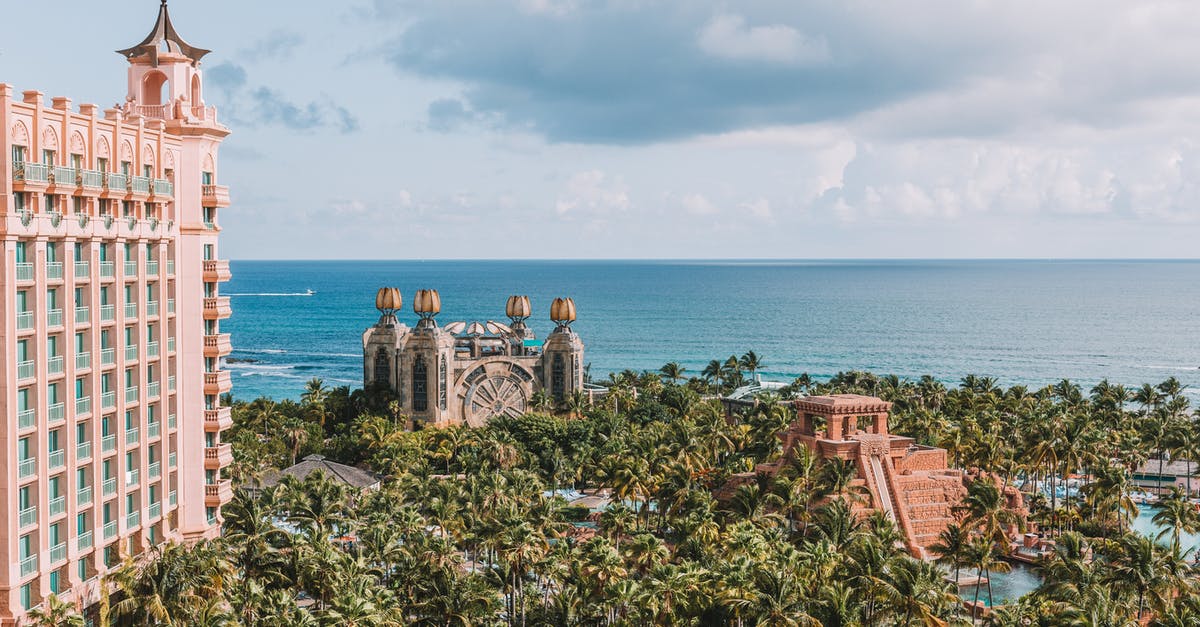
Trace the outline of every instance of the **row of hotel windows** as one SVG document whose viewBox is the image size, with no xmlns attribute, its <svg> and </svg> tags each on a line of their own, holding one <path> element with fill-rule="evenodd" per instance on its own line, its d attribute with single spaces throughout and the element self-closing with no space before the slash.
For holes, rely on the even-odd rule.
<svg viewBox="0 0 1200 627">
<path fill-rule="evenodd" d="M 71 250 L 71 258 L 74 262 L 81 263 L 87 261 L 89 244 L 82 242 L 47 242 L 45 246 L 46 263 L 57 263 L 64 260 L 65 250 Z M 33 242 L 19 239 L 15 244 L 14 250 L 16 263 L 32 263 Z M 101 264 L 114 261 L 116 243 L 105 243 L 101 242 L 98 251 Z M 144 243 L 145 258 L 148 264 L 157 262 L 159 255 L 159 245 L 155 243 Z M 128 263 L 137 263 L 137 244 L 133 242 L 123 243 L 124 260 Z M 211 254 L 211 245 L 206 245 L 206 254 Z"/>
<path fill-rule="evenodd" d="M 33 329 L 32 312 L 29 308 L 30 299 L 29 290 L 19 289 L 16 293 L 16 309 L 18 316 L 18 328 L 22 330 Z M 46 293 L 46 306 L 49 326 L 63 326 L 62 305 L 59 301 L 59 288 L 47 288 Z M 86 288 L 76 287 L 74 291 L 74 301 L 73 306 L 76 313 L 75 323 L 80 324 L 91 322 Z M 104 285 L 99 291 L 102 323 L 115 321 L 115 306 L 112 301 L 112 290 Z M 138 318 L 138 302 L 134 292 L 135 284 L 124 284 L 125 318 Z M 155 281 L 146 284 L 146 316 L 159 316 L 159 302 L 155 297 L 158 289 Z M 173 314 L 172 306 L 175 299 L 168 298 L 168 314 Z"/>
<path fill-rule="evenodd" d="M 14 164 L 21 164 L 28 161 L 28 150 L 26 146 L 13 144 L 12 149 L 12 160 Z M 53 150 L 43 149 L 41 164 L 48 166 L 58 165 L 58 152 Z M 85 168 L 83 155 L 72 152 L 69 156 L 69 167 L 78 170 Z M 118 171 L 110 170 L 110 162 L 108 158 L 96 157 L 97 171 L 118 173 Z M 128 176 L 133 175 L 133 163 L 122 159 L 119 163 L 119 173 Z M 153 177 L 154 173 L 153 165 L 144 164 L 142 168 L 142 176 L 149 178 Z M 164 176 L 168 179 L 173 179 L 174 172 L 170 169 L 164 169 Z M 212 173 L 205 173 L 207 184 L 211 184 Z"/>
<path fill-rule="evenodd" d="M 127 218 L 132 217 L 140 219 L 163 219 L 162 204 L 158 203 L 120 200 L 121 211 L 119 216 L 114 213 L 115 200 L 106 198 L 97 199 L 96 215 L 103 217 L 108 216 Z M 70 199 L 70 215 L 80 215 L 88 213 L 88 203 L 86 198 L 79 196 L 68 196 L 52 194 L 42 194 L 42 211 L 46 213 L 68 214 L 67 198 Z M 34 208 L 34 194 L 26 192 L 13 192 L 13 213 L 21 213 Z M 210 218 L 206 217 L 206 222 L 215 220 L 215 210 L 213 210 Z M 205 216 L 210 215 L 207 209 Z"/>
</svg>

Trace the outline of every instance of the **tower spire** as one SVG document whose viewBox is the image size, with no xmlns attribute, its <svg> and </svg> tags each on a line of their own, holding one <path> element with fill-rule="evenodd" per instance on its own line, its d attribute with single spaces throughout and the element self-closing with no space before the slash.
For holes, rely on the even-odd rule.
<svg viewBox="0 0 1200 627">
<path fill-rule="evenodd" d="M 169 15 L 167 0 L 162 0 L 155 25 L 148 36 L 140 43 L 132 47 L 116 51 L 130 60 L 145 55 L 149 55 L 151 63 L 156 68 L 159 64 L 159 54 L 164 46 L 167 52 L 183 55 L 191 60 L 194 64 L 211 51 L 190 45 L 180 37 L 173 27 Z"/>
</svg>

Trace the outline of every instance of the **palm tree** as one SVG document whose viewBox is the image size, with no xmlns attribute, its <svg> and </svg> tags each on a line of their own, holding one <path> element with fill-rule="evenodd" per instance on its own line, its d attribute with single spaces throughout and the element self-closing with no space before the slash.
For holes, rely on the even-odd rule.
<svg viewBox="0 0 1200 627">
<path fill-rule="evenodd" d="M 320 378 L 313 378 L 306 383 L 305 389 L 300 398 L 310 412 L 317 417 L 318 422 L 324 431 L 327 414 L 325 404 L 328 397 L 328 390 Z"/>
<path fill-rule="evenodd" d="M 53 592 L 45 601 L 43 605 L 33 609 L 28 613 L 29 624 L 36 627 L 81 627 L 85 625 L 84 617 L 75 610 L 74 606 L 59 599 Z"/>
<path fill-rule="evenodd" d="M 960 579 L 959 575 L 961 567 L 966 565 L 966 553 L 969 541 L 969 536 L 958 523 L 950 523 L 939 535 L 937 542 L 929 546 L 929 550 L 939 556 L 935 559 L 936 563 L 953 569 L 953 579 L 956 584 Z"/>
<path fill-rule="evenodd" d="M 1181 539 L 1184 534 L 1194 534 L 1200 532 L 1200 514 L 1184 493 L 1176 487 L 1157 503 L 1158 511 L 1153 517 L 1154 524 L 1161 528 L 1155 539 L 1161 541 L 1165 536 L 1170 535 L 1172 551 L 1177 554 L 1181 554 Z"/>
<path fill-rule="evenodd" d="M 738 361 L 740 368 L 748 371 L 753 379 L 756 372 L 762 365 L 761 359 L 755 352 L 751 350 L 742 355 Z"/>
<path fill-rule="evenodd" d="M 701 373 L 704 378 L 714 382 L 719 392 L 721 388 L 721 384 L 725 374 L 724 364 L 719 360 L 714 359 L 709 362 Z"/>
<path fill-rule="evenodd" d="M 677 382 L 684 377 L 684 373 L 686 369 L 676 362 L 672 361 L 664 365 L 660 370 L 662 374 L 672 380 L 672 382 Z"/>
</svg>

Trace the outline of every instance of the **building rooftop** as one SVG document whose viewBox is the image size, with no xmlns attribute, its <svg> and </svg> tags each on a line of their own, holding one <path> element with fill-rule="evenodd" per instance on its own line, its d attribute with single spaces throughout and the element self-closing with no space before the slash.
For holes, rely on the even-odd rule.
<svg viewBox="0 0 1200 627">
<path fill-rule="evenodd" d="M 150 55 L 152 65 L 157 66 L 159 53 L 164 47 L 167 52 L 182 55 L 196 62 L 212 51 L 192 46 L 182 39 L 175 30 L 171 22 L 167 6 L 167 0 L 162 0 L 156 22 L 150 34 L 140 43 L 132 47 L 116 51 L 128 59 L 132 59 L 146 54 Z"/>
<path fill-rule="evenodd" d="M 327 460 L 322 456 L 313 454 L 304 458 L 298 463 L 281 471 L 265 473 L 262 482 L 262 487 L 271 487 L 277 485 L 284 476 L 289 475 L 302 480 L 315 471 L 321 471 L 334 480 L 359 489 L 367 488 L 378 484 L 380 480 L 379 476 L 374 473 L 351 466 Z"/>
<path fill-rule="evenodd" d="M 825 396 L 808 396 L 796 401 L 797 408 L 805 410 L 811 413 L 846 414 L 861 413 L 865 414 L 884 413 L 890 411 L 892 404 L 876 397 L 854 394 L 837 394 Z"/>
</svg>

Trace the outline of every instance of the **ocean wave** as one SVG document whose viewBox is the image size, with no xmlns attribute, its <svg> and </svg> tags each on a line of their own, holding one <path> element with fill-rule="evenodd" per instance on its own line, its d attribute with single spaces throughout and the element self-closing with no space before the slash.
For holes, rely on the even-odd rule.
<svg viewBox="0 0 1200 627">
<path fill-rule="evenodd" d="M 245 349 L 235 346 L 234 353 L 283 355 L 313 357 L 362 358 L 362 353 L 341 353 L 321 352 L 291 351 L 283 349 Z"/>
</svg>

